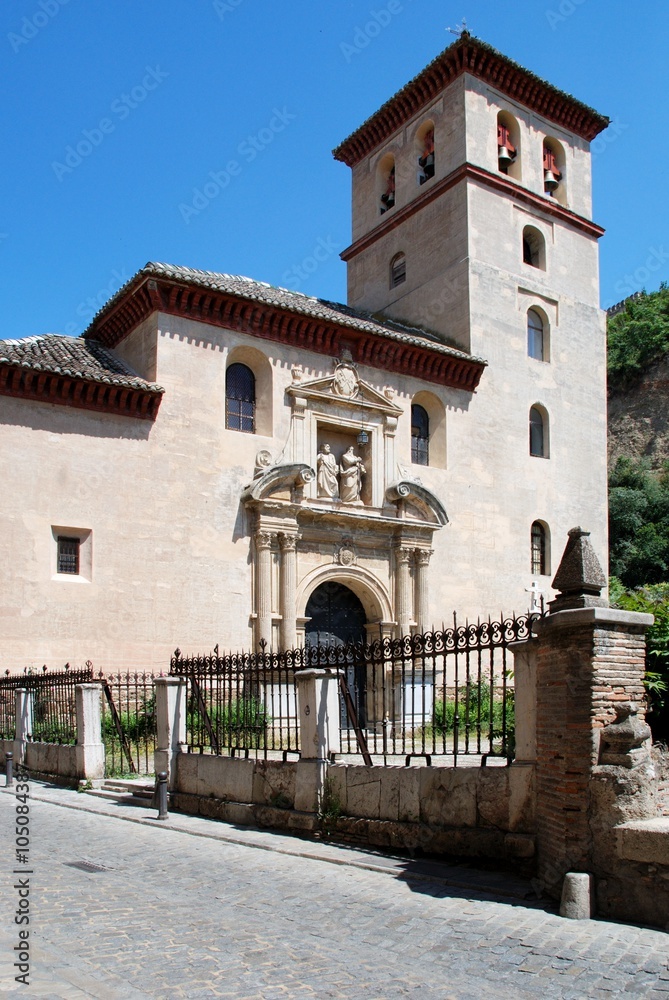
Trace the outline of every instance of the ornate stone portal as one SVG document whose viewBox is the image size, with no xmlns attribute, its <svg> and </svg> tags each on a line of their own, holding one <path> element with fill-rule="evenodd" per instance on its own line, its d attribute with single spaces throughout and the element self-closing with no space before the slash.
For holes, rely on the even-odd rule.
<svg viewBox="0 0 669 1000">
<path fill-rule="evenodd" d="M 243 492 L 241 501 L 251 516 L 252 531 L 251 556 L 254 571 L 253 620 L 255 645 L 265 642 L 270 649 L 290 648 L 303 643 L 307 620 L 305 610 L 310 596 L 319 585 L 332 581 L 349 588 L 362 603 L 367 619 L 366 627 L 369 638 L 429 629 L 429 569 L 433 533 L 447 522 L 446 511 L 438 498 L 419 482 L 397 478 L 394 435 L 401 410 L 391 399 L 360 379 L 354 366 L 344 359 L 331 375 L 304 383 L 301 369 L 293 369 L 293 383 L 287 390 L 292 405 L 290 442 L 293 461 L 256 469 L 256 478 Z"/>
</svg>

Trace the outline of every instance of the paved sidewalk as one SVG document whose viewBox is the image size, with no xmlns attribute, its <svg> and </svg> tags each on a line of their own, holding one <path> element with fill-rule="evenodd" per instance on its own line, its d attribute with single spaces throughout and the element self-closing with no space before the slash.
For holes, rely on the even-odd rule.
<svg viewBox="0 0 669 1000">
<path fill-rule="evenodd" d="M 0 923 L 2 996 L 78 998 L 225 997 L 241 1000 L 313 997 L 382 1000 L 414 996 L 423 1000 L 466 1000 L 490 995 L 499 998 L 591 998 L 631 995 L 669 999 L 668 936 L 662 932 L 599 921 L 569 922 L 544 909 L 539 902 L 520 899 L 523 881 L 462 868 L 407 861 L 174 814 L 167 823 L 157 822 L 155 809 L 114 803 L 32 782 L 31 823 L 31 986 L 14 983 L 11 954 L 17 939 L 12 915 L 17 901 L 12 876 L 14 802 L 12 790 L 0 790 L 3 919 Z"/>
</svg>

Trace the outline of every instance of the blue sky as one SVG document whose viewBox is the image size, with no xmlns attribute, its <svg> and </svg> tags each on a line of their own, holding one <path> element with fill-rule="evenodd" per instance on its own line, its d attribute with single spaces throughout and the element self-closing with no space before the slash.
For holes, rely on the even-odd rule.
<svg viewBox="0 0 669 1000">
<path fill-rule="evenodd" d="M 0 260 L 2 303 L 0 337 L 18 337 L 47 332 L 80 334 L 95 310 L 148 259 L 244 275 L 341 302 L 346 298 L 345 266 L 337 254 L 350 242 L 350 169 L 332 159 L 331 150 L 454 39 L 446 30 L 466 17 L 471 32 L 614 120 L 607 136 L 594 143 L 594 219 L 608 230 L 601 242 L 602 305 L 609 306 L 642 286 L 650 291 L 669 278 L 669 208 L 666 193 L 669 158 L 668 51 L 669 5 L 647 0 L 457 0 L 339 0 L 329 3 L 299 0 L 4 0 L 0 8 L 1 133 L 3 137 Z"/>
</svg>

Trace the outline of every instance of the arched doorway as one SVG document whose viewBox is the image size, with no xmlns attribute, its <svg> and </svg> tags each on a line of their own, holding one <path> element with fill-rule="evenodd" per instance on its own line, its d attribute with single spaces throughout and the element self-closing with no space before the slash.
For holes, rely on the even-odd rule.
<svg viewBox="0 0 669 1000">
<path fill-rule="evenodd" d="M 306 624 L 306 640 L 311 644 L 340 645 L 350 641 L 361 641 L 365 639 L 366 613 L 360 600 L 349 588 L 337 582 L 329 581 L 320 585 L 312 592 L 306 607 L 305 616 L 310 619 Z"/>
<path fill-rule="evenodd" d="M 313 645 L 344 645 L 349 642 L 360 642 L 365 640 L 366 634 L 365 625 L 367 618 L 365 610 L 360 600 L 347 586 L 334 581 L 329 581 L 320 585 L 312 592 L 306 607 L 305 615 L 308 619 L 305 630 L 306 643 Z M 365 726 L 365 665 L 351 663 L 347 665 L 346 677 L 360 725 Z M 342 703 L 341 725 L 347 729 L 352 725 L 345 708 Z"/>
</svg>

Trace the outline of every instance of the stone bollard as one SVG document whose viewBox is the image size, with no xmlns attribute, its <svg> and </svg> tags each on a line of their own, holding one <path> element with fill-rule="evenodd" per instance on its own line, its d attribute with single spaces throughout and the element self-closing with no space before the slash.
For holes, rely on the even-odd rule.
<svg viewBox="0 0 669 1000">
<path fill-rule="evenodd" d="M 591 874 L 568 872 L 564 878 L 559 912 L 562 917 L 579 920 L 590 919 L 594 912 L 594 879 Z"/>
<path fill-rule="evenodd" d="M 13 756 L 12 752 L 6 752 L 6 786 L 12 786 L 13 782 Z"/>
<path fill-rule="evenodd" d="M 168 793 L 167 789 L 168 775 L 164 771 L 157 774 L 157 792 L 159 813 L 157 819 L 160 820 L 166 820 L 169 818 L 168 813 Z"/>
</svg>

